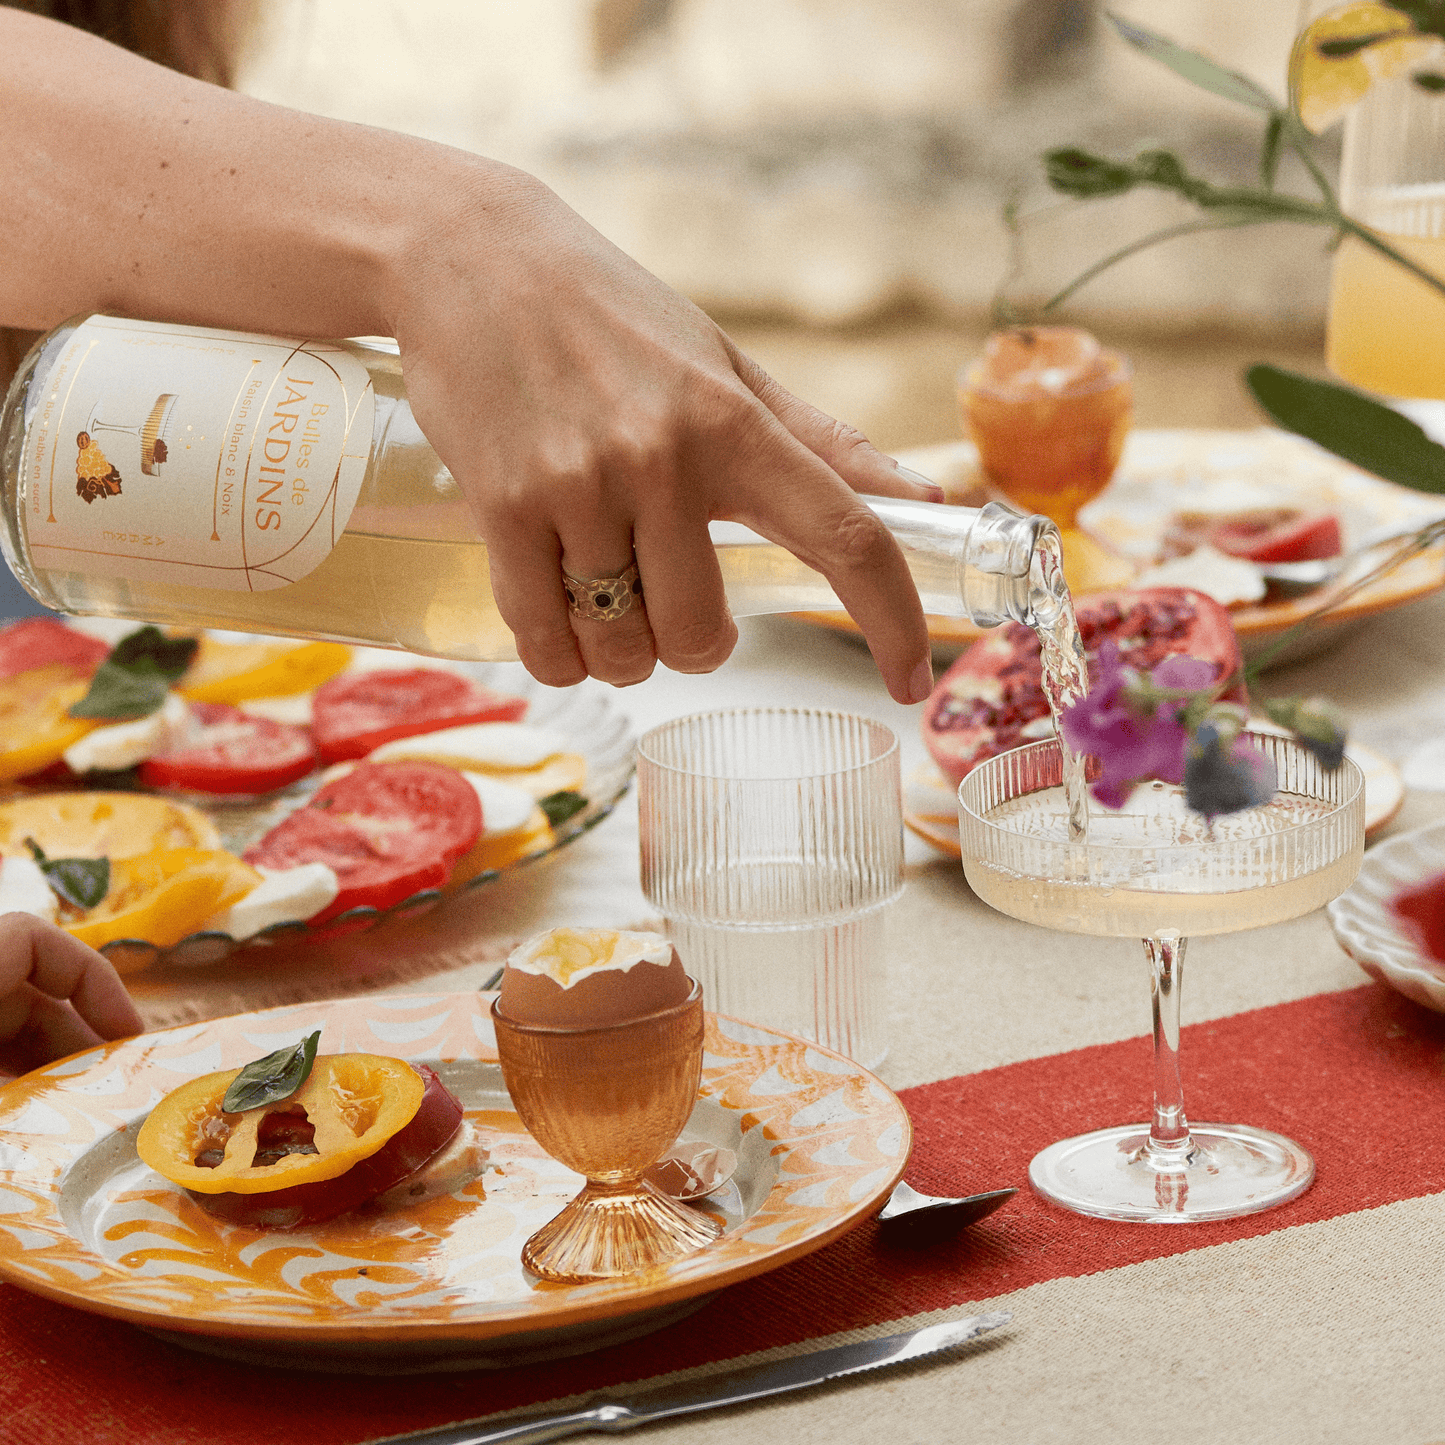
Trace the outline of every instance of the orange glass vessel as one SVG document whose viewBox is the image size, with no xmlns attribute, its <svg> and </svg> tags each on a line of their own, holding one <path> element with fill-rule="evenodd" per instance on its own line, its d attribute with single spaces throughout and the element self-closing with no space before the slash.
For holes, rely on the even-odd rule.
<svg viewBox="0 0 1445 1445">
<path fill-rule="evenodd" d="M 1063 530 L 1076 528 L 1078 510 L 1105 488 L 1117 467 L 1132 417 L 1131 369 L 1123 355 L 1104 349 L 1090 334 L 1071 327 L 1033 327 L 999 332 L 990 337 L 983 355 L 966 368 L 960 378 L 960 398 L 965 424 L 978 449 L 981 467 L 990 483 L 1008 500 L 1024 510 L 1045 514 Z"/>
<path fill-rule="evenodd" d="M 695 982 L 685 1002 L 646 1017 L 603 1028 L 570 1028 L 518 1023 L 492 1007 L 500 1062 L 510 1095 L 524 1125 L 550 1155 L 587 1178 L 581 1193 L 524 1244 L 522 1263 L 542 1279 L 565 1284 L 617 1277 L 665 1263 L 704 1246 L 720 1235 L 721 1226 L 707 1215 L 675 1202 L 643 1179 L 643 1173 L 678 1137 L 696 1101 L 702 1066 L 703 1016 L 701 987 Z"/>
</svg>

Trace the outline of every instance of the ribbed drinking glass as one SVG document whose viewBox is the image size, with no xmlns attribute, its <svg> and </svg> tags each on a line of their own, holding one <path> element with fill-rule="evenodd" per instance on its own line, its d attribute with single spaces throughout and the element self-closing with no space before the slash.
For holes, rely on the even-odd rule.
<svg viewBox="0 0 1445 1445">
<path fill-rule="evenodd" d="M 889 728 L 866 718 L 828 711 L 763 707 L 699 714 L 669 722 L 647 733 L 638 744 L 638 777 L 643 891 L 663 915 L 687 971 L 702 983 L 708 1008 L 815 1040 L 871 1067 L 887 1052 L 883 980 L 889 913 L 902 888 L 901 784 L 897 740 Z"/>
</svg>

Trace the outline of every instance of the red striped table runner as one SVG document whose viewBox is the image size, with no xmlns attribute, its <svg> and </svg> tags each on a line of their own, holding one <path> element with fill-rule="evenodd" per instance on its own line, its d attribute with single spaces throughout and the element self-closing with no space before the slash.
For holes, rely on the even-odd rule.
<svg viewBox="0 0 1445 1445">
<path fill-rule="evenodd" d="M 726 1292 L 696 1315 L 655 1336 L 586 1356 L 510 1371 L 391 1378 L 313 1375 L 234 1365 L 166 1345 L 126 1325 L 87 1315 L 0 1285 L 0 1440 L 6 1445 L 126 1445 L 143 1440 L 158 1445 L 344 1445 L 647 1377 L 1006 1293 L 1048 1279 L 1085 1275 L 1445 1190 L 1445 1159 L 1435 1122 L 1445 1095 L 1445 1020 L 1373 985 L 1235 1015 L 1183 1030 L 1186 1098 L 1202 1118 L 1254 1124 L 1284 1132 L 1313 1151 L 1319 1175 L 1304 1197 L 1273 1211 L 1223 1223 L 1148 1228 L 1082 1219 L 1040 1204 L 1025 1190 L 1001 1212 L 953 1241 L 923 1252 L 887 1244 L 871 1222 L 812 1257 Z M 926 1192 L 958 1193 L 1025 1182 L 1029 1157 L 1052 1139 L 1146 1115 L 1150 1074 L 1147 1039 L 1130 1039 L 945 1080 L 903 1093 L 917 1132 L 909 1179 Z"/>
</svg>

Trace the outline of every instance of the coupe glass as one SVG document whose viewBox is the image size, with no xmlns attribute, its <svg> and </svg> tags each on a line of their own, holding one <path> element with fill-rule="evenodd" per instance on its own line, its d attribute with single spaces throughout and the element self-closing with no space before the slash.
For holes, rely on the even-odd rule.
<svg viewBox="0 0 1445 1445">
<path fill-rule="evenodd" d="M 959 787 L 960 832 L 965 873 L 976 895 L 993 907 L 1020 919 L 1067 932 L 1142 938 L 1152 973 L 1155 1105 L 1151 1122 L 1112 1127 L 1051 1144 L 1032 1160 L 1029 1180 L 1045 1198 L 1082 1214 L 1124 1220 L 1178 1222 L 1227 1218 L 1272 1207 L 1300 1194 L 1313 1180 L 1313 1160 L 1303 1148 L 1282 1136 L 1241 1124 L 1187 1124 L 1179 1068 L 1179 999 L 1186 935 L 1233 932 L 1308 914 L 1342 892 L 1355 877 L 1363 852 L 1364 789 L 1361 771 L 1349 760 L 1330 772 L 1292 738 L 1251 733 L 1251 740 L 1272 759 L 1278 771 L 1279 791 L 1268 805 L 1208 821 L 1184 807 L 1181 787 L 1157 782 L 1139 786 L 1123 811 L 1092 810 L 1087 841 L 1068 842 L 1057 742 L 1038 742 L 995 757 L 968 774 Z"/>
</svg>

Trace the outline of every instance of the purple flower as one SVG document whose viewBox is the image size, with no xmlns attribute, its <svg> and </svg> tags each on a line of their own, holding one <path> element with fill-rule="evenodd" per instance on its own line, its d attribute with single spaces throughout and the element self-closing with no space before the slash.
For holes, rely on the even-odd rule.
<svg viewBox="0 0 1445 1445">
<path fill-rule="evenodd" d="M 1207 718 L 1199 727 L 1187 751 L 1183 777 L 1186 805 L 1209 818 L 1266 804 L 1274 795 L 1278 783 L 1274 763 L 1259 749 L 1227 727 L 1223 728 Z"/>
<path fill-rule="evenodd" d="M 1106 807 L 1121 809 L 1136 784 L 1152 777 L 1177 784 L 1184 780 L 1184 759 L 1188 736 L 1179 716 L 1183 703 L 1175 699 L 1159 699 L 1157 690 L 1201 690 L 1215 682 L 1216 668 L 1207 661 L 1176 655 L 1158 664 L 1147 681 L 1123 663 L 1116 643 L 1107 640 L 1099 650 L 1097 679 L 1086 696 L 1063 713 L 1063 734 L 1072 749 L 1095 757 L 1103 770 L 1091 786 L 1092 795 Z"/>
</svg>

